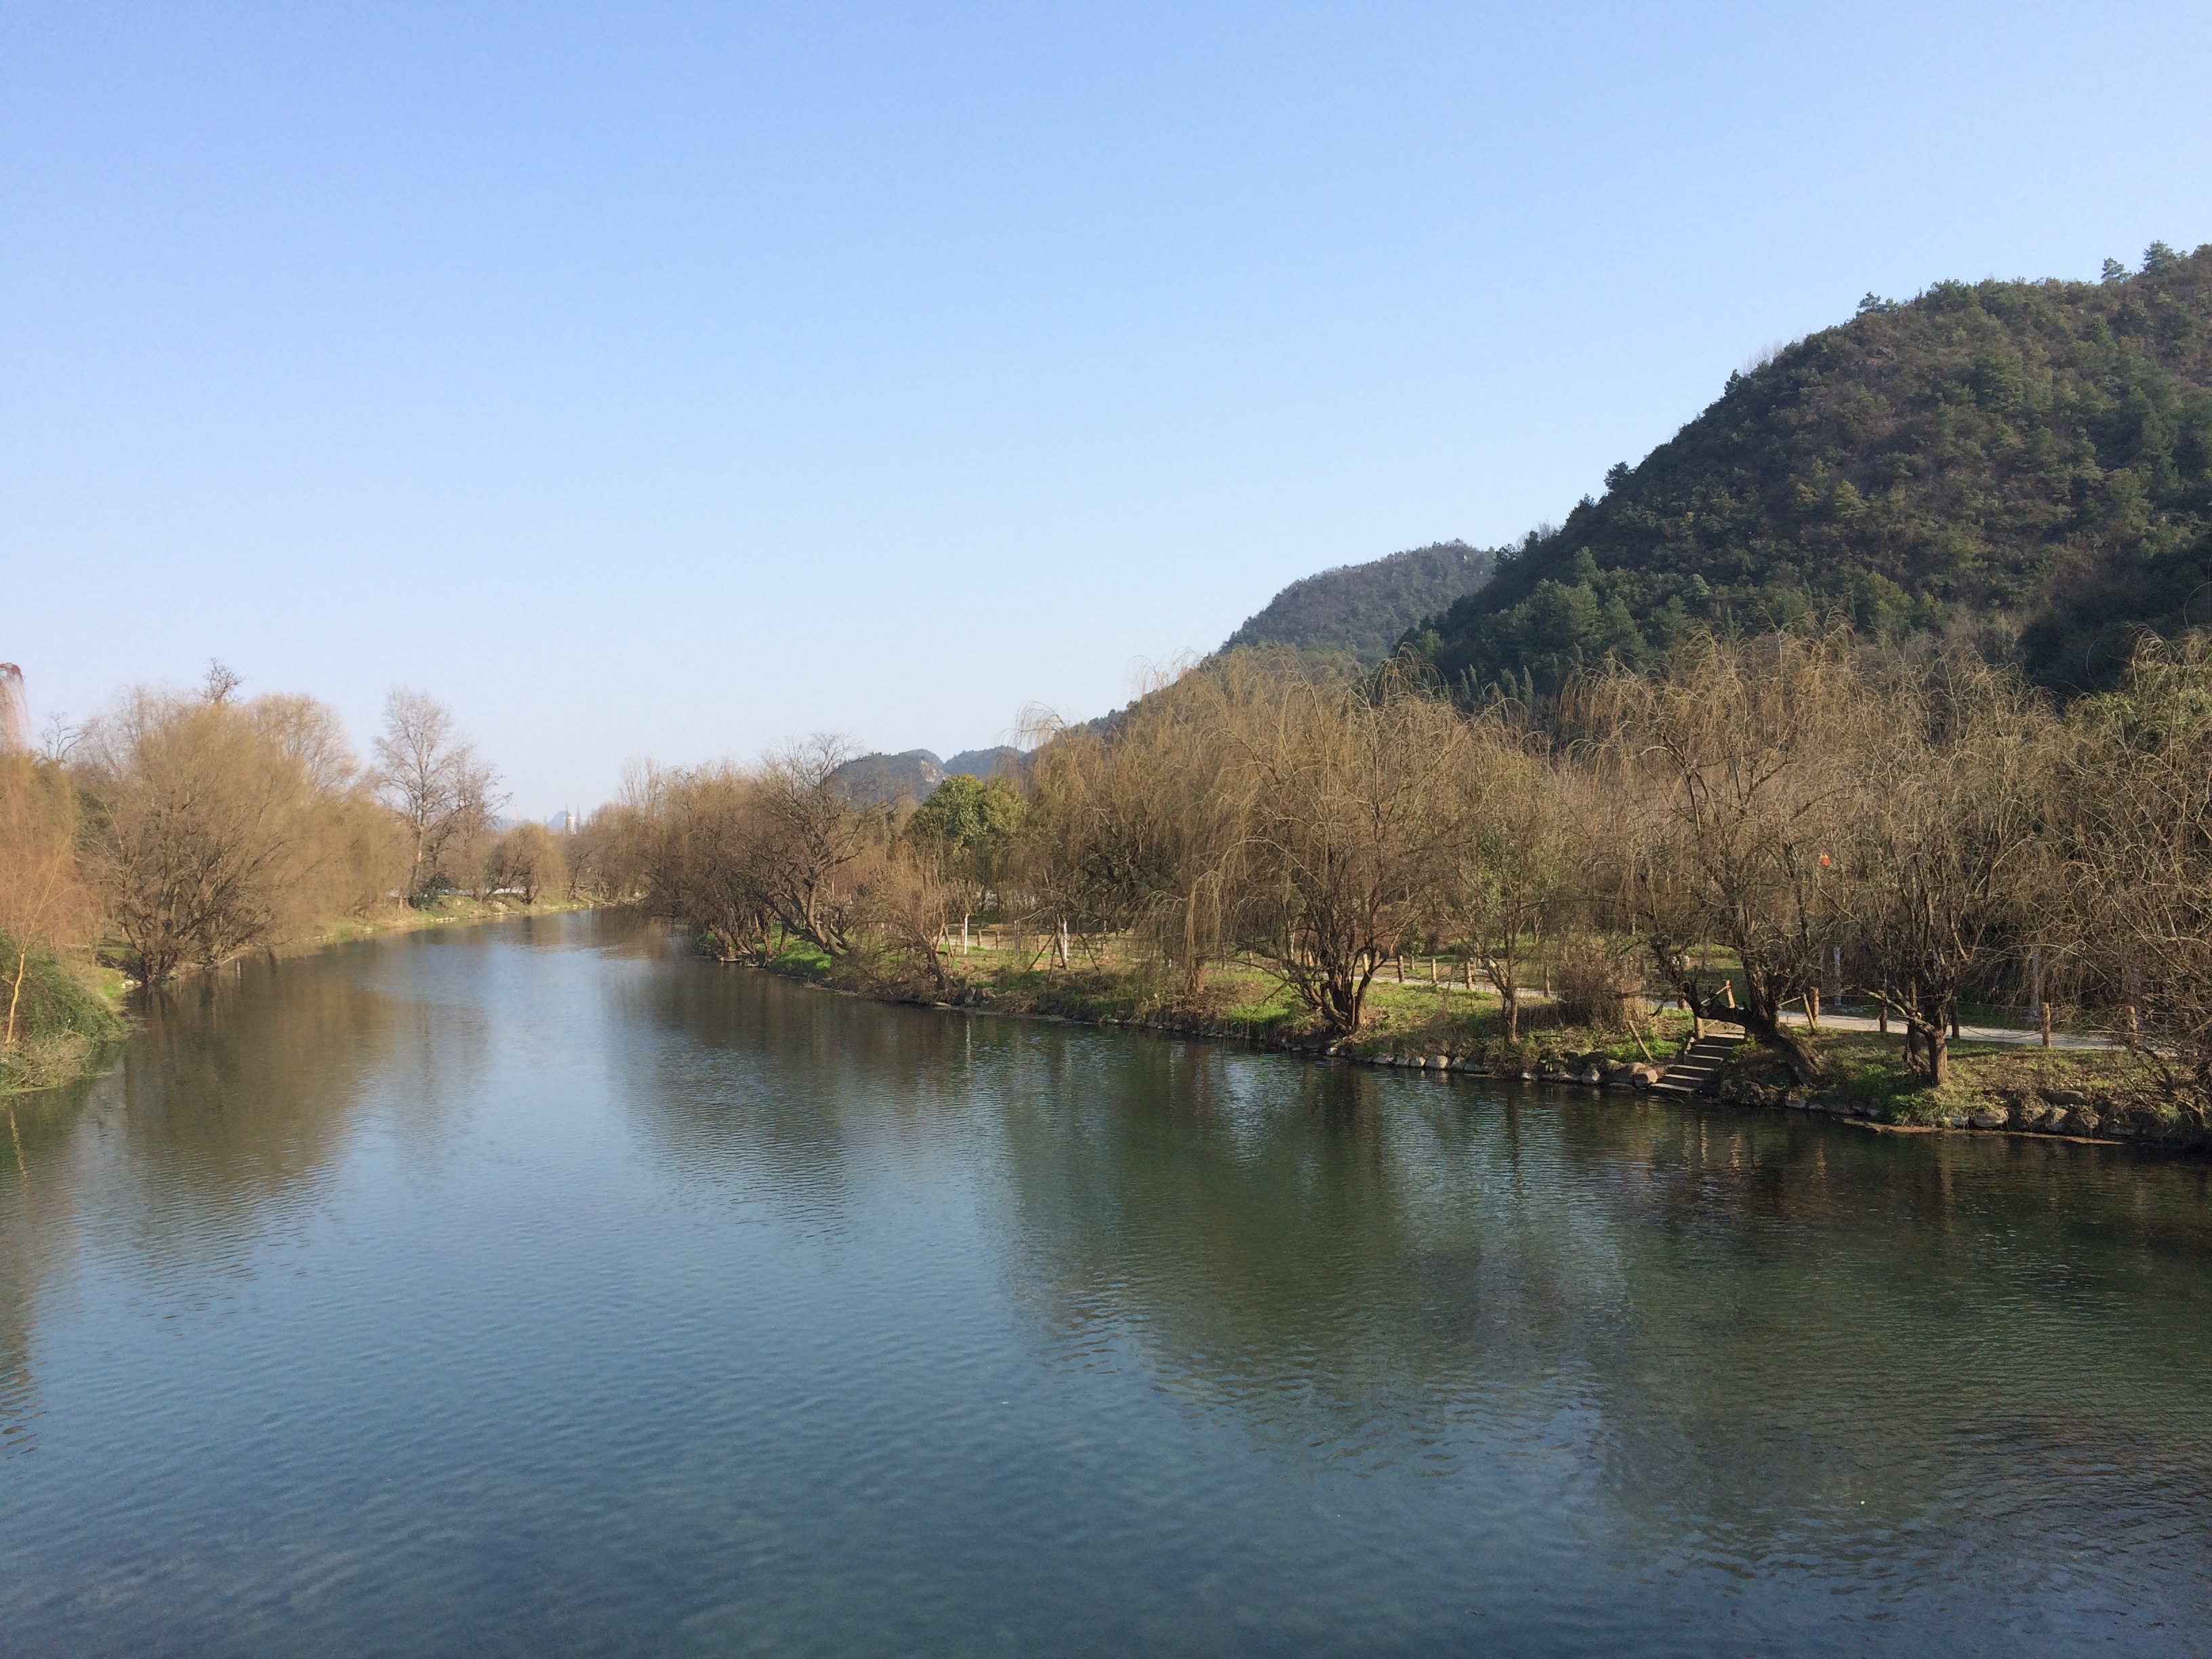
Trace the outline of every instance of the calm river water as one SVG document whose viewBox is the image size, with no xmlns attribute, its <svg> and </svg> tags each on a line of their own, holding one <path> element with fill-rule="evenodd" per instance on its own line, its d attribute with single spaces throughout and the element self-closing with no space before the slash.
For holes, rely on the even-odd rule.
<svg viewBox="0 0 2212 1659">
<path fill-rule="evenodd" d="M 412 936 L 223 975 L 154 1014 L 117 1073 L 69 1097 L 20 1102 L 0 1162 L 0 1650 L 40 1654 L 2074 1653 L 2212 1651 L 2212 1170 L 2096 1147 L 1874 1134 L 1824 1122 L 1321 1066 L 1224 1047 L 876 1006 L 689 959 L 636 922 L 587 915 Z"/>
</svg>

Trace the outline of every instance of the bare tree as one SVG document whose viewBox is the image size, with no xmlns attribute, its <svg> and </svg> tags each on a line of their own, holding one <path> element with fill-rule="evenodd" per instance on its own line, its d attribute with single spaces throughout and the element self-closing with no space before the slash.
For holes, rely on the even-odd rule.
<svg viewBox="0 0 2212 1659">
<path fill-rule="evenodd" d="M 511 892 L 520 896 L 526 905 L 534 905 L 545 887 L 558 887 L 565 879 L 566 873 L 559 842 L 546 826 L 532 821 L 516 825 L 496 838 L 487 856 L 483 878 L 486 889 L 493 893 Z"/>
<path fill-rule="evenodd" d="M 884 808 L 861 806 L 842 788 L 835 775 L 853 756 L 853 745 L 841 738 L 818 734 L 771 756 L 758 774 L 758 806 L 764 829 L 757 847 L 762 896 L 782 925 L 832 956 L 842 954 L 850 945 L 855 884 L 841 878 L 880 834 L 887 820 Z"/>
<path fill-rule="evenodd" d="M 1501 1001 L 1509 1041 L 1519 1037 L 1522 956 L 1544 938 L 1575 887 L 1563 782 L 1540 738 L 1492 714 L 1470 735 L 1464 760 L 1452 775 L 1454 831 L 1448 844 L 1438 899 L 1445 914 L 1472 948 Z"/>
<path fill-rule="evenodd" d="M 1241 652 L 1154 684 L 1109 733 L 1085 727 L 1052 734 L 1036 750 L 1028 874 L 1053 911 L 1101 931 L 1133 933 L 1177 977 L 1185 997 L 1202 990 L 1207 969 L 1230 945 L 1249 833 L 1249 796 L 1255 774 L 1231 734 L 1255 720 L 1273 694 L 1278 670 L 1258 653 Z"/>
<path fill-rule="evenodd" d="M 495 796 L 497 775 L 459 732 L 449 710 L 422 693 L 397 687 L 387 696 L 384 731 L 374 739 L 374 786 L 405 823 L 412 846 L 409 895 L 418 897 L 453 875 L 447 860 L 455 848 L 483 836 L 503 798 Z"/>
<path fill-rule="evenodd" d="M 1738 1023 L 1808 1085 L 1823 1074 L 1818 1054 L 1784 1024 L 1783 1008 L 1818 987 L 1822 957 L 1840 926 L 1832 850 L 1839 843 L 1863 721 L 1846 637 L 1814 641 L 1777 635 L 1744 644 L 1695 637 L 1679 648 L 1668 670 L 1656 678 L 1620 672 L 1582 689 L 1580 710 L 1607 739 L 1608 784 L 1638 820 L 1631 845 L 1628 901 L 1661 976 L 1702 1019 Z M 1746 993 L 1741 1007 L 1732 1006 L 1732 982 L 1705 967 L 1707 946 L 1717 945 L 1737 957 Z"/>
<path fill-rule="evenodd" d="M 562 839 L 569 898 L 600 902 L 623 902 L 641 896 L 645 889 L 647 854 L 653 826 L 650 815 L 629 800 L 610 803 L 592 812 L 574 830 Z"/>
<path fill-rule="evenodd" d="M 41 728 L 38 752 L 43 759 L 58 765 L 67 763 L 84 736 L 82 728 L 70 724 L 63 714 L 58 711 L 50 714 Z"/>
<path fill-rule="evenodd" d="M 937 857 L 916 854 L 909 847 L 884 848 L 855 884 L 860 895 L 863 919 L 890 946 L 923 965 L 939 995 L 955 988 L 943 956 L 948 924 L 960 906 L 964 883 L 946 879 Z"/>
<path fill-rule="evenodd" d="M 336 710 L 309 696 L 274 693 L 254 699 L 250 707 L 253 718 L 280 749 L 302 769 L 313 787 L 327 794 L 340 794 L 352 788 L 360 778 L 359 766 Z"/>
<path fill-rule="evenodd" d="M 1447 705 L 1422 695 L 1387 669 L 1369 689 L 1280 668 L 1241 730 L 1231 733 L 1252 777 L 1243 936 L 1328 1035 L 1341 1037 L 1361 1029 L 1373 975 L 1400 948 L 1430 903 L 1449 830 L 1448 800 L 1458 720 Z"/>
<path fill-rule="evenodd" d="M 1875 715 L 1854 769 L 1856 790 L 1836 848 L 1845 866 L 1837 884 L 1861 966 L 1864 990 L 1906 1024 L 1906 1051 L 1934 1086 L 1948 1081 L 1948 1042 L 1961 990 L 2027 933 L 2045 845 L 2055 723 L 2043 704 L 2008 674 L 1954 652 L 1922 665 L 1900 664 L 1862 685 L 1863 706 Z"/>
<path fill-rule="evenodd" d="M 33 954 L 79 938 L 91 921 L 91 903 L 79 874 L 75 843 L 76 817 L 75 794 L 59 769 L 20 752 L 0 754 L 0 939 L 12 959 L 0 964 L 7 975 L 4 1028 L 0 1028 L 0 1048 L 15 1048 L 23 988 Z"/>
<path fill-rule="evenodd" d="M 2076 968 L 2109 1011 L 2112 1032 L 2151 1072 L 2167 1095 L 2202 1122 L 2212 1121 L 2212 641 L 2200 636 L 2171 647 L 2147 641 L 2118 691 L 2085 701 L 2073 710 L 2063 764 L 2057 872 L 2064 878 L 2063 935 Z"/>
<path fill-rule="evenodd" d="M 717 958 L 732 963 L 764 951 L 774 915 L 766 896 L 761 848 L 768 829 L 755 776 L 726 763 L 671 773 L 648 768 L 633 779 L 628 807 L 639 819 L 641 878 L 648 908 L 698 929 Z"/>
<path fill-rule="evenodd" d="M 88 778 L 100 803 L 91 839 L 91 866 L 113 925 L 124 941 L 123 962 L 144 984 L 157 984 L 189 963 L 210 964 L 271 937 L 307 900 L 303 887 L 314 860 L 313 788 L 303 769 L 246 711 L 221 701 L 182 701 L 140 691 L 95 724 L 88 738 Z"/>
</svg>

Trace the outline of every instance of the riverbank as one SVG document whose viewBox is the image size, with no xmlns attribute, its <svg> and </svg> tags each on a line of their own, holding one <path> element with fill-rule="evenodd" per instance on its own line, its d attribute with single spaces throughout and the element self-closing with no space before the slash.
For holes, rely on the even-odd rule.
<svg viewBox="0 0 2212 1659">
<path fill-rule="evenodd" d="M 444 926 L 496 921 L 524 916 L 575 913 L 597 908 L 586 901 L 544 900 L 528 905 L 501 898 L 481 900 L 459 895 L 447 896 L 425 907 L 399 906 L 364 917 L 348 917 L 331 923 L 314 933 L 274 948 L 279 957 L 306 953 L 350 942 Z"/>
<path fill-rule="evenodd" d="M 0 1051 L 0 1096 L 16 1096 L 58 1088 L 97 1074 L 110 1063 L 131 1027 L 130 997 L 140 988 L 137 981 L 110 966 L 47 953 L 34 959 L 39 974 L 26 982 L 33 1000 L 22 1013 L 21 1041 Z M 507 900 L 450 896 L 422 907 L 397 905 L 364 917 L 343 918 L 265 949 L 280 958 L 303 956 L 354 941 L 442 927 L 496 921 L 524 915 L 562 914 L 593 908 L 582 901 L 544 901 L 527 906 Z"/>
<path fill-rule="evenodd" d="M 1525 998 L 1516 1036 L 1510 1037 L 1497 997 L 1422 972 L 1379 977 L 1371 992 L 1370 1025 L 1355 1039 L 1329 1041 L 1262 973 L 1236 963 L 1216 972 L 1198 996 L 1186 996 L 1140 969 L 1105 962 L 1054 970 L 998 952 L 951 957 L 951 983 L 941 985 L 893 958 L 833 960 L 809 946 L 792 945 L 756 964 L 769 972 L 878 1000 L 1236 1042 L 1332 1062 L 1633 1092 L 1651 1091 L 1691 1042 L 1688 1016 L 1662 1011 L 1611 1029 L 1572 1024 L 1541 994 Z M 1818 1090 L 1802 1089 L 1773 1057 L 1748 1042 L 1733 1053 L 1695 1097 L 1741 1109 L 1819 1114 L 1874 1131 L 2035 1135 L 2197 1152 L 2212 1150 L 2212 1133 L 2162 1093 L 2142 1062 L 2120 1050 L 2063 1043 L 2046 1049 L 2016 1040 L 1959 1041 L 1951 1045 L 1952 1080 L 1931 1090 L 1903 1065 L 1900 1038 L 1831 1024 L 1802 1034 L 1828 1073 Z"/>
<path fill-rule="evenodd" d="M 11 941 L 0 935 L 0 957 L 11 969 L 0 986 L 0 1006 L 10 1010 L 12 1040 L 0 1044 L 0 1097 L 58 1086 L 97 1071 L 128 1029 L 122 1006 L 130 982 L 118 972 L 65 954 L 35 948 L 20 961 Z"/>
</svg>

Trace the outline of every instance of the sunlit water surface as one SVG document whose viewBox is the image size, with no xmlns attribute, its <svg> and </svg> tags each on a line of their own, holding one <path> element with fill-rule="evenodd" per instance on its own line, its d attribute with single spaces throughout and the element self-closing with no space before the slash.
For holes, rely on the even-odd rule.
<svg viewBox="0 0 2212 1659">
<path fill-rule="evenodd" d="M 32 1653 L 2057 1653 L 2212 1651 L 2212 1196 L 2206 1167 L 2064 1144 L 1874 1134 L 1836 1124 L 1305 1065 L 1232 1048 L 876 1006 L 689 959 L 635 922 L 587 915 L 416 936 L 228 974 L 155 1010 L 118 1073 L 72 1096 L 19 1101 L 0 1159 L 0 1649 Z"/>
</svg>

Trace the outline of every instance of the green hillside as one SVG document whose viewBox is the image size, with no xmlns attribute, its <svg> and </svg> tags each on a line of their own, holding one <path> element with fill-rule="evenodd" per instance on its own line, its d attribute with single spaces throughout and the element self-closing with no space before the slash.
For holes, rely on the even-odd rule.
<svg viewBox="0 0 2212 1659">
<path fill-rule="evenodd" d="M 1364 665 L 1377 662 L 1389 653 L 1406 629 L 1480 586 L 1489 574 L 1493 555 L 1454 540 L 1395 554 L 1364 563 L 1337 567 L 1289 584 L 1230 637 L 1223 649 L 1243 646 L 1284 645 L 1318 654 L 1346 654 Z"/>
<path fill-rule="evenodd" d="M 1722 397 L 1637 466 L 1613 468 L 1605 493 L 1499 560 L 1493 579 L 1404 636 L 1457 684 L 1548 694 L 1579 667 L 1659 657 L 1691 626 L 1752 629 L 1840 616 L 1870 633 L 1963 629 L 2062 689 L 2106 684 L 2139 630 L 2212 623 L 2212 246 L 2184 257 L 2156 244 L 2133 275 L 2108 261 L 2104 282 L 1942 282 L 1905 304 L 1868 297 L 1853 319 L 1792 344 L 1748 374 L 1731 375 Z"/>
</svg>

